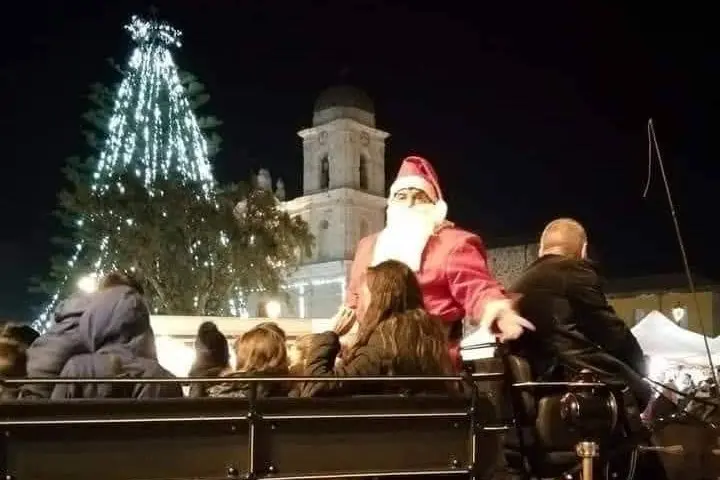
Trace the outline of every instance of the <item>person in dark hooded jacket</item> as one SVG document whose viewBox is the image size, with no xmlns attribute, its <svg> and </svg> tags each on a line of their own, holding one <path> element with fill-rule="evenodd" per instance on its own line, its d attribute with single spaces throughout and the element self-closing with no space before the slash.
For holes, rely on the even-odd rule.
<svg viewBox="0 0 720 480">
<path fill-rule="evenodd" d="M 91 304 L 92 295 L 84 292 L 80 292 L 58 303 L 53 313 L 53 324 L 47 332 L 36 339 L 27 351 L 27 378 L 54 378 L 59 377 L 66 362 L 73 356 L 83 352 L 82 343 L 78 336 L 78 328 L 81 318 Z M 49 384 L 25 384 L 21 390 L 21 397 L 41 399 L 50 397 L 55 385 Z"/>
<path fill-rule="evenodd" d="M 28 377 L 93 378 L 174 378 L 158 363 L 153 332 L 150 325 L 149 309 L 142 296 L 142 288 L 124 274 L 112 273 L 103 279 L 97 292 L 93 294 L 75 297 L 72 302 L 67 302 L 55 317 L 56 323 L 47 333 L 36 340 L 28 351 Z M 54 387 L 29 384 L 23 387 L 22 399 L 29 397 L 58 399 L 69 398 L 138 398 L 183 397 L 180 384 L 131 384 L 59 384 Z"/>
</svg>

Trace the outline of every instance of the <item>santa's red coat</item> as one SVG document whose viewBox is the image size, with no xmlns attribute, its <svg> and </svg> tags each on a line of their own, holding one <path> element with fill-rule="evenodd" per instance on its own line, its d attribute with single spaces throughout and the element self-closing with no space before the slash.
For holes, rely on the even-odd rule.
<svg viewBox="0 0 720 480">
<path fill-rule="evenodd" d="M 487 258 L 486 250 L 479 236 L 453 226 L 445 226 L 430 237 L 424 250 L 420 270 L 416 274 L 423 293 L 423 298 L 426 310 L 433 316 L 444 322 L 453 323 L 461 321 L 465 318 L 481 320 L 486 307 L 490 302 L 507 300 L 507 296 L 502 286 L 490 273 Z M 360 289 L 364 281 L 367 269 L 371 262 L 378 233 L 363 238 L 359 243 L 352 266 L 346 294 L 346 305 L 353 309 L 357 307 Z M 457 356 L 457 345 L 453 345 L 453 356 Z"/>
</svg>

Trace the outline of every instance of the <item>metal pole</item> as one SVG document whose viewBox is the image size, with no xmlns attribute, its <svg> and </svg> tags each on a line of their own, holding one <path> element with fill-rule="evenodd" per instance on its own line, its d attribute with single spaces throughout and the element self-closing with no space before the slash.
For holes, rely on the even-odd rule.
<svg viewBox="0 0 720 480">
<path fill-rule="evenodd" d="M 249 403 L 249 410 L 247 415 L 248 427 L 248 471 L 245 477 L 248 480 L 254 480 L 258 478 L 257 463 L 257 451 L 256 446 L 257 426 L 260 416 L 255 403 L 257 399 L 258 385 L 257 383 L 250 384 L 248 399 Z"/>
<path fill-rule="evenodd" d="M 582 480 L 592 480 L 593 476 L 593 461 L 592 457 L 586 457 L 588 458 L 583 458 L 582 463 Z"/>
<path fill-rule="evenodd" d="M 478 449 L 480 426 L 478 423 L 478 415 L 477 413 L 479 392 L 476 383 L 470 380 L 469 384 L 472 393 L 471 402 L 469 409 L 470 431 L 470 464 L 468 469 L 472 472 L 470 476 L 471 480 L 478 480 L 478 469 L 477 465 L 478 459 Z"/>
<path fill-rule="evenodd" d="M 582 460 L 582 480 L 593 480 L 594 458 L 599 457 L 599 446 L 596 442 L 588 441 L 584 441 L 577 444 L 576 449 L 577 454 Z"/>
</svg>

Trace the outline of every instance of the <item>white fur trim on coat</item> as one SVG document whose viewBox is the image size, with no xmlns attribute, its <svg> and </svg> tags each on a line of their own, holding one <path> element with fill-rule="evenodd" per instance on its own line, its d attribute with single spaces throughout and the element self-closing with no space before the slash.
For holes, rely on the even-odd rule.
<svg viewBox="0 0 720 480">
<path fill-rule="evenodd" d="M 448 208 L 447 204 L 444 200 L 440 199 L 435 204 L 435 220 L 438 225 L 443 223 L 447 217 Z"/>
<path fill-rule="evenodd" d="M 441 200 L 440 193 L 436 189 L 433 184 L 423 177 L 421 176 L 403 176 L 397 178 L 390 188 L 390 197 L 392 198 L 399 190 L 410 188 L 414 188 L 423 191 L 431 198 Z"/>
<path fill-rule="evenodd" d="M 493 300 L 489 301 L 485 304 L 483 312 L 480 318 L 480 325 L 484 327 L 488 328 L 492 331 L 493 324 L 501 312 L 512 309 L 512 302 L 506 298 L 501 300 Z"/>
</svg>

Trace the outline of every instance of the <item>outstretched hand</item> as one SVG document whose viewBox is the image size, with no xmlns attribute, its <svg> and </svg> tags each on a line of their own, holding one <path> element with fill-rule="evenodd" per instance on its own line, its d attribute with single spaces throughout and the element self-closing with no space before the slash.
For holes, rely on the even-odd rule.
<svg viewBox="0 0 720 480">
<path fill-rule="evenodd" d="M 485 305 L 479 323 L 487 327 L 491 333 L 501 342 L 505 342 L 517 339 L 527 330 L 536 331 L 535 326 L 529 321 L 521 316 L 518 312 L 518 304 L 522 297 L 522 295 L 511 293 L 506 300 L 492 301 Z"/>
<path fill-rule="evenodd" d="M 340 337 L 347 335 L 352 329 L 356 321 L 356 316 L 354 310 L 346 307 L 342 307 L 335 317 L 335 325 L 333 331 Z"/>
<path fill-rule="evenodd" d="M 503 343 L 509 341 L 518 339 L 522 335 L 525 330 L 535 331 L 535 326 L 530 322 L 511 309 L 507 309 L 502 311 L 498 316 L 493 324 L 492 333 Z"/>
</svg>

